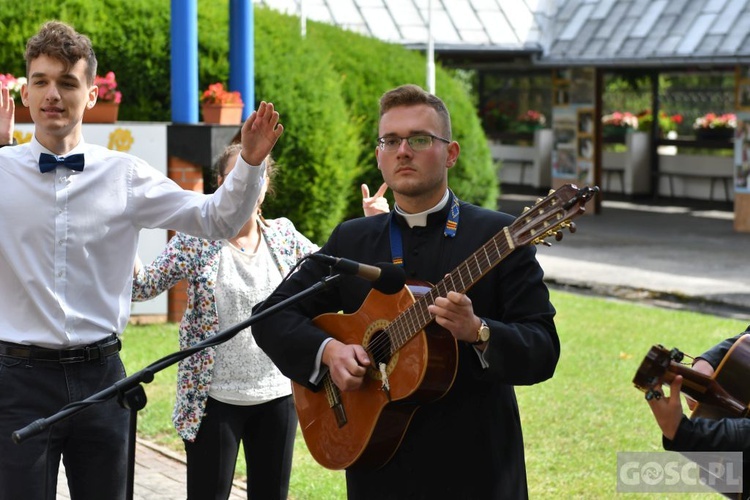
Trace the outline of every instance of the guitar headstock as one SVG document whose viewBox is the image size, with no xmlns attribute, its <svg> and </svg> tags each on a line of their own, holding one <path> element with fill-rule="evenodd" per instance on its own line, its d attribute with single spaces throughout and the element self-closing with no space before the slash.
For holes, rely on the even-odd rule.
<svg viewBox="0 0 750 500">
<path fill-rule="evenodd" d="M 639 389 L 645 392 L 649 391 L 654 387 L 663 383 L 665 377 L 670 371 L 673 361 L 679 363 L 684 357 L 683 353 L 676 349 L 669 350 L 661 345 L 656 345 L 651 348 L 638 369 L 633 380 L 634 385 Z"/>
<path fill-rule="evenodd" d="M 684 358 L 684 354 L 676 348 L 669 350 L 660 345 L 655 345 L 650 350 L 640 366 L 633 380 L 635 387 L 646 393 L 647 400 L 652 397 L 658 399 L 662 395 L 658 390 L 658 386 L 671 384 L 678 375 L 683 377 L 681 391 L 702 405 L 704 415 L 714 415 L 714 419 L 720 416 L 747 417 L 750 412 L 747 402 L 732 395 L 725 389 L 712 377 L 681 363 Z"/>
<path fill-rule="evenodd" d="M 570 221 L 585 212 L 585 204 L 599 192 L 599 188 L 595 186 L 579 188 L 571 184 L 567 184 L 556 190 L 553 190 L 544 198 L 538 200 L 534 206 L 525 210 L 509 228 L 514 241 L 517 246 L 543 243 L 547 237 L 553 236 L 559 241 L 562 237 L 561 229 L 568 228 L 571 232 L 575 232 L 575 225 Z"/>
</svg>

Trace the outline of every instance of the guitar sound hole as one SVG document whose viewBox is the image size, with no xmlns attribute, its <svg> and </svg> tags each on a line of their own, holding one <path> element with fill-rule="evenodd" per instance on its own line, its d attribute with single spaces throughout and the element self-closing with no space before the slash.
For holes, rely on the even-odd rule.
<svg viewBox="0 0 750 500">
<path fill-rule="evenodd" d="M 381 330 L 379 330 L 372 335 L 368 344 L 368 351 L 374 364 L 374 369 L 378 371 L 378 366 L 382 363 L 386 365 L 390 362 L 391 358 L 390 354 L 392 351 L 392 345 L 389 336 Z"/>
</svg>

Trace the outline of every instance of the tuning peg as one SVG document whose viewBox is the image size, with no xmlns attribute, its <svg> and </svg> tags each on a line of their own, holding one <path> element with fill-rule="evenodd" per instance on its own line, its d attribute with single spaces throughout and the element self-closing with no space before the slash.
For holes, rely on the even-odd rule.
<svg viewBox="0 0 750 500">
<path fill-rule="evenodd" d="M 550 189 L 548 193 L 548 196 L 554 193 L 555 191 L 554 189 Z"/>
<path fill-rule="evenodd" d="M 522 213 L 525 213 L 529 211 L 530 209 L 530 207 L 526 206 L 524 207 L 523 208 Z"/>
<path fill-rule="evenodd" d="M 552 246 L 552 244 L 545 240 L 544 239 L 541 243 L 545 246 L 550 247 Z"/>
<path fill-rule="evenodd" d="M 556 231 L 555 234 L 555 240 L 559 242 L 560 241 L 563 239 L 563 233 L 560 231 Z"/>
<path fill-rule="evenodd" d="M 569 231 L 571 234 L 576 232 L 577 231 L 577 227 L 575 223 L 573 222 L 572 221 L 569 227 Z"/>
<path fill-rule="evenodd" d="M 537 198 L 535 202 L 535 204 L 538 204 L 542 202 L 543 198 Z"/>
</svg>

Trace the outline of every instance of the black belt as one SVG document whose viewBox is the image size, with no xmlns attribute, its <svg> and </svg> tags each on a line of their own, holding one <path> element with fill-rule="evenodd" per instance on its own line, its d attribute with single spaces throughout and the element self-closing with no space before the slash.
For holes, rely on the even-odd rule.
<svg viewBox="0 0 750 500">
<path fill-rule="evenodd" d="M 107 357 L 118 353 L 121 349 L 121 340 L 113 335 L 113 336 L 93 344 L 77 348 L 57 350 L 39 347 L 28 346 L 0 341 L 0 356 L 4 356 L 34 360 L 53 361 L 61 363 L 69 363 L 84 362 L 98 359 L 101 357 Z"/>
</svg>

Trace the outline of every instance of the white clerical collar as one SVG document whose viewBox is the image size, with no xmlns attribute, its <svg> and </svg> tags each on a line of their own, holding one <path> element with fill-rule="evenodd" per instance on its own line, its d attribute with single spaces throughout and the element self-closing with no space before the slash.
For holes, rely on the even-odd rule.
<svg viewBox="0 0 750 500">
<path fill-rule="evenodd" d="M 422 227 L 427 225 L 427 218 L 429 214 L 442 210 L 446 205 L 449 199 L 450 192 L 447 189 L 442 199 L 432 208 L 419 213 L 412 214 L 404 212 L 396 203 L 394 206 L 394 211 L 404 218 L 410 228 L 418 226 Z"/>
</svg>

